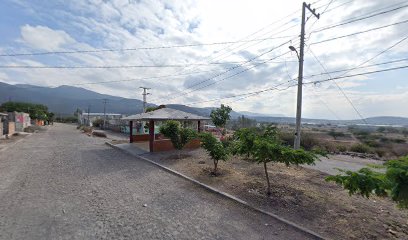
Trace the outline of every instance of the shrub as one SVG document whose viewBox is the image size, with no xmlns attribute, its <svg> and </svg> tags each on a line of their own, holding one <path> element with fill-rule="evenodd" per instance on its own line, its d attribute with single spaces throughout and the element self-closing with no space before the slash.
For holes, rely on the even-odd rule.
<svg viewBox="0 0 408 240">
<path fill-rule="evenodd" d="M 97 119 L 93 121 L 92 124 L 93 126 L 99 128 L 103 126 L 103 121 L 104 123 L 103 119 Z"/>
<path fill-rule="evenodd" d="M 199 137 L 202 143 L 202 147 L 206 150 L 212 159 L 214 164 L 214 169 L 213 173 L 216 177 L 217 171 L 218 163 L 220 160 L 224 161 L 228 160 L 229 154 L 228 148 L 222 143 L 215 138 L 211 133 L 200 133 Z"/>
<path fill-rule="evenodd" d="M 404 139 L 392 139 L 391 141 L 395 143 L 401 144 L 406 142 L 406 140 Z"/>
<path fill-rule="evenodd" d="M 363 168 L 356 172 L 350 171 L 343 171 L 343 173 L 335 176 L 330 176 L 326 178 L 326 181 L 333 181 L 347 189 L 350 195 L 355 194 L 359 194 L 367 198 L 374 194 L 378 196 L 389 196 L 402 208 L 408 208 L 408 156 L 406 156 L 395 160 L 391 160 L 384 164 L 386 171 L 385 173 L 376 172 L 368 168 Z"/>
<path fill-rule="evenodd" d="M 359 143 L 355 144 L 350 147 L 350 151 L 354 152 L 363 153 L 369 153 L 371 151 L 370 147 L 367 146 L 367 145 Z"/>
<path fill-rule="evenodd" d="M 347 147 L 344 145 L 340 145 L 340 144 L 336 146 L 337 150 L 341 152 L 346 152 L 347 151 Z"/>
<path fill-rule="evenodd" d="M 160 128 L 160 132 L 166 137 L 170 139 L 175 149 L 177 149 L 179 158 L 181 158 L 181 150 L 189 141 L 195 137 L 196 137 L 196 133 L 194 130 L 186 128 L 182 128 L 180 123 L 176 121 L 170 120 L 171 121 L 166 121 Z"/>
</svg>

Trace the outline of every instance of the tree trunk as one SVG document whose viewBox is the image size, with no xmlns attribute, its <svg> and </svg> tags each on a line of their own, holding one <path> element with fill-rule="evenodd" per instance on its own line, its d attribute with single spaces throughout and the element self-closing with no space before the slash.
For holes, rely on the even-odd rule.
<svg viewBox="0 0 408 240">
<path fill-rule="evenodd" d="M 267 164 L 266 162 L 262 163 L 264 164 L 265 176 L 266 176 L 267 184 L 267 195 L 270 195 L 271 193 L 270 188 L 270 184 L 269 177 L 267 169 Z"/>
<path fill-rule="evenodd" d="M 181 159 L 181 150 L 178 150 L 178 158 Z"/>
<path fill-rule="evenodd" d="M 217 170 L 218 160 L 214 160 L 214 173 L 215 177 L 217 174 Z"/>
</svg>

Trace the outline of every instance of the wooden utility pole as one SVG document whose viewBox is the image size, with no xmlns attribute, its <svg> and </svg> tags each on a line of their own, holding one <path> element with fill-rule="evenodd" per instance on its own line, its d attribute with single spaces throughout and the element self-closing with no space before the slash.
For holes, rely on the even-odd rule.
<svg viewBox="0 0 408 240">
<path fill-rule="evenodd" d="M 146 108 L 147 100 L 146 101 L 147 95 L 151 94 L 146 91 L 152 88 L 143 87 L 139 87 L 142 89 L 143 89 L 143 94 L 142 92 L 143 98 L 143 112 L 146 112 Z"/>
<path fill-rule="evenodd" d="M 306 7 L 318 20 L 320 16 L 320 14 L 316 14 L 315 9 L 311 9 L 310 4 L 305 4 L 307 3 L 303 2 L 302 7 L 302 19 L 301 23 L 300 46 L 299 61 L 298 84 L 297 100 L 296 121 L 296 127 L 295 134 L 294 149 L 299 149 L 300 147 L 301 129 L 301 124 L 302 102 L 302 98 L 303 78 L 303 72 L 304 52 L 305 32 L 305 28 L 306 18 L 305 20 Z"/>
</svg>

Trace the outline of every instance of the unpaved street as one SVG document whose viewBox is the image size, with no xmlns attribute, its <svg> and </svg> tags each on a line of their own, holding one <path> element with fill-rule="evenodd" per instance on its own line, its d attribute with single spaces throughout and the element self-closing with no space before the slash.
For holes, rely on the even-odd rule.
<svg viewBox="0 0 408 240">
<path fill-rule="evenodd" d="M 302 233 L 276 220 L 243 207 L 157 168 L 147 163 L 124 154 L 105 145 L 102 138 L 92 138 L 80 133 L 73 125 L 54 124 L 46 131 L 33 134 L 19 143 L 0 153 L 0 239 L 218 239 L 307 239 Z"/>
</svg>

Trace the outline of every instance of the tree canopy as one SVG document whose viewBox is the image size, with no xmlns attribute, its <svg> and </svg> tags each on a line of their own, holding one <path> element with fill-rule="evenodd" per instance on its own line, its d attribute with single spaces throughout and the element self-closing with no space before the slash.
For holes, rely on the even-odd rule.
<svg viewBox="0 0 408 240">
<path fill-rule="evenodd" d="M 212 110 L 210 116 L 215 126 L 219 127 L 224 128 L 227 122 L 230 118 L 230 115 L 229 115 L 232 110 L 232 108 L 228 106 L 221 104 L 220 108 L 218 108 L 214 110 Z"/>
<path fill-rule="evenodd" d="M 369 168 L 363 168 L 355 172 L 353 171 L 342 171 L 342 174 L 327 177 L 326 180 L 335 182 L 343 186 L 347 191 L 348 189 L 350 195 L 357 194 L 368 198 L 373 194 L 380 196 L 389 196 L 402 208 L 408 208 L 408 156 L 406 156 L 401 158 L 389 161 L 384 164 L 386 171 L 385 173 L 376 172 Z"/>
<path fill-rule="evenodd" d="M 187 128 L 183 128 L 179 122 L 172 120 L 170 120 L 165 122 L 165 124 L 160 127 L 160 132 L 166 137 L 170 139 L 175 149 L 179 150 L 179 158 L 180 156 L 180 151 L 189 141 L 195 137 L 196 137 L 196 133 L 194 130 Z"/>
<path fill-rule="evenodd" d="M 44 105 L 40 104 L 36 104 L 23 102 L 5 102 L 0 106 L 0 110 L 2 111 L 11 112 L 15 111 L 20 112 L 24 112 L 29 113 L 31 119 L 48 120 L 53 120 L 51 119 L 54 115 L 49 112 L 48 111 L 48 107 Z"/>
</svg>

